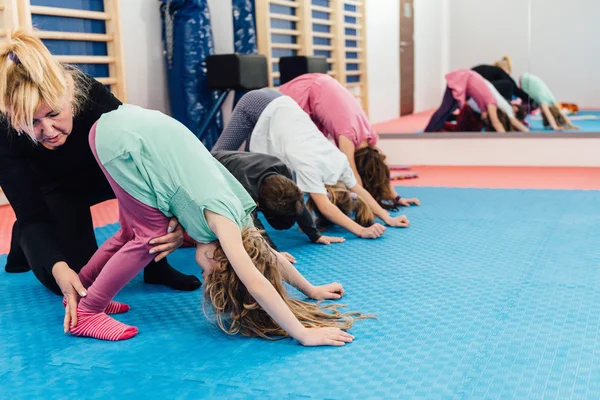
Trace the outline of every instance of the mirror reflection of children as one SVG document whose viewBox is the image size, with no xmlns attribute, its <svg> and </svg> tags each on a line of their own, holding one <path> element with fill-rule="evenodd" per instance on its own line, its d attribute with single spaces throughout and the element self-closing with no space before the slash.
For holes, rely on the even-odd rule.
<svg viewBox="0 0 600 400">
<path fill-rule="evenodd" d="M 556 98 L 546 83 L 540 78 L 530 73 L 524 73 L 521 77 L 521 86 L 539 105 L 542 113 L 543 123 L 545 127 L 549 127 L 555 130 L 577 130 L 580 128 L 574 125 L 568 117 L 560 108 Z"/>
</svg>

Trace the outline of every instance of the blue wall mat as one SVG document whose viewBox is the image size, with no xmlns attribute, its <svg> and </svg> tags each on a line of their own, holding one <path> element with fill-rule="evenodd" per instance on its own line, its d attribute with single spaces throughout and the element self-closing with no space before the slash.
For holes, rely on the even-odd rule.
<svg viewBox="0 0 600 400">
<path fill-rule="evenodd" d="M 167 76 L 171 115 L 200 137 L 199 129 L 205 116 L 216 100 L 219 94 L 208 89 L 206 81 L 206 59 L 209 55 L 214 54 L 214 47 L 209 8 L 206 0 L 170 0 L 170 10 L 167 9 L 168 0 L 161 0 L 161 10 L 163 25 L 163 38 L 167 63 Z M 209 150 L 214 144 L 222 131 L 222 120 L 220 110 L 214 122 L 202 138 L 202 142 Z"/>
<path fill-rule="evenodd" d="M 102 42 L 82 41 L 52 40 L 44 40 L 44 43 L 53 54 L 58 55 L 107 55 L 107 44 Z"/>
<path fill-rule="evenodd" d="M 251 54 L 257 52 L 255 21 L 255 17 L 254 0 L 232 0 L 233 23 L 234 35 L 234 52 L 241 54 Z"/>
<path fill-rule="evenodd" d="M 116 318 L 140 328 L 140 335 L 126 342 L 111 343 L 62 335 L 63 309 L 59 298 L 46 291 L 30 273 L 11 275 L 0 272 L 0 397 L 10 399 L 64 399 L 75 396 L 100 399 L 123 397 L 157 399 L 231 398 L 236 399 L 385 399 L 402 398 L 445 399 L 487 399 L 600 398 L 600 246 L 600 191 L 494 190 L 401 187 L 402 196 L 419 196 L 424 206 L 403 210 L 413 223 L 410 229 L 388 229 L 382 239 L 361 240 L 336 228 L 328 233 L 347 237 L 347 243 L 327 246 L 313 245 L 299 231 L 271 232 L 278 246 L 298 258 L 297 268 L 312 282 L 319 284 L 335 280 L 344 283 L 347 308 L 377 314 L 378 320 L 359 321 L 351 331 L 356 337 L 355 342 L 342 348 L 304 348 L 289 339 L 277 342 L 228 336 L 217 330 L 201 312 L 202 293 L 183 293 L 144 284 L 138 276 L 116 297 L 132 306 L 131 311 Z M 183 249 L 169 258 L 172 265 L 184 272 L 200 274 L 191 249 Z M 100 243 L 118 228 L 113 225 L 96 230 Z"/>
</svg>

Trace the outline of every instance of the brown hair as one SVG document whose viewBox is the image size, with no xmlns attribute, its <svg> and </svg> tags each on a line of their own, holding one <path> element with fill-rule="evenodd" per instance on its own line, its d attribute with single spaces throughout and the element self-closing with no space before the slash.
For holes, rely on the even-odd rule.
<svg viewBox="0 0 600 400">
<path fill-rule="evenodd" d="M 288 337 L 287 333 L 269 316 L 252 296 L 238 277 L 220 245 L 218 245 L 212 257 L 221 265 L 205 278 L 204 288 L 205 306 L 209 301 L 212 306 L 218 326 L 225 332 L 232 335 L 239 333 L 246 336 L 270 339 Z M 247 228 L 242 231 L 242 239 L 244 247 L 256 267 L 274 287 L 289 308 L 302 325 L 309 328 L 322 327 L 336 327 L 345 330 L 351 328 L 356 319 L 372 318 L 358 312 L 342 313 L 338 308 L 346 306 L 330 304 L 323 306 L 318 303 L 311 303 L 293 299 L 289 297 L 283 284 L 283 279 L 272 250 L 256 229 Z"/>
<path fill-rule="evenodd" d="M 396 209 L 395 199 L 398 195 L 390 190 L 390 171 L 386 161 L 386 156 L 376 148 L 366 147 L 356 151 L 354 156 L 357 170 L 362 180 L 363 186 L 384 209 Z"/>
<path fill-rule="evenodd" d="M 550 105 L 549 108 L 550 112 L 553 116 L 558 126 L 562 127 L 567 125 L 567 123 L 559 109 L 558 106 L 554 105 Z M 542 118 L 544 127 L 546 127 L 550 126 L 550 124 L 544 112 L 542 112 Z"/>
<path fill-rule="evenodd" d="M 344 214 L 349 216 L 353 213 L 355 213 L 354 219 L 359 225 L 367 227 L 372 225 L 375 221 L 375 217 L 373 212 L 369 206 L 364 200 L 347 189 L 341 182 L 333 186 L 329 185 L 325 186 L 331 203 L 338 207 Z M 333 224 L 324 217 L 316 206 L 311 197 L 306 204 L 309 210 L 318 216 L 317 225 L 320 228 L 324 228 Z"/>
<path fill-rule="evenodd" d="M 519 121 L 524 121 L 527 116 L 527 111 L 524 106 L 523 106 L 519 104 L 513 104 L 512 106 L 516 107 L 515 116 Z"/>
<path fill-rule="evenodd" d="M 89 81 L 83 73 L 74 67 L 62 65 L 52 57 L 50 52 L 34 34 L 24 30 L 16 30 L 8 34 L 6 39 L 0 44 L 0 112 L 8 117 L 10 123 L 14 129 L 20 132 L 33 133 L 33 117 L 36 110 L 42 102 L 46 103 L 54 110 L 58 110 L 64 95 L 69 95 L 74 112 L 78 112 L 85 102 Z M 69 74 L 73 79 L 73 88 L 69 84 Z"/>
<path fill-rule="evenodd" d="M 296 215 L 302 210 L 303 204 L 303 193 L 293 181 L 281 175 L 271 175 L 264 179 L 259 188 L 259 206 L 269 214 L 274 216 L 287 215 Z"/>
<path fill-rule="evenodd" d="M 506 132 L 512 131 L 512 124 L 508 115 L 501 109 L 497 107 L 497 112 L 498 118 L 500 122 L 504 128 Z M 489 114 L 483 121 L 486 131 L 491 132 L 496 132 L 495 128 L 492 124 L 490 119 Z"/>
</svg>

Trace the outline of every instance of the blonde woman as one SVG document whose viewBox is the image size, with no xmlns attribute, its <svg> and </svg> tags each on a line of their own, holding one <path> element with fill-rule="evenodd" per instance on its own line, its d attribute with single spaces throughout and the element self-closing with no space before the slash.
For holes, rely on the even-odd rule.
<svg viewBox="0 0 600 400">
<path fill-rule="evenodd" d="M 104 113 L 117 109 L 121 103 L 99 82 L 76 69 L 56 62 L 42 42 L 32 34 L 20 30 L 7 35 L 0 46 L 0 111 L 7 119 L 0 127 L 0 184 L 16 214 L 17 222 L 14 227 L 6 271 L 13 272 L 32 270 L 38 280 L 52 292 L 63 295 L 68 303 L 65 318 L 65 332 L 76 321 L 77 297 L 86 295 L 86 289 L 80 281 L 77 274 L 97 249 L 90 211 L 91 206 L 116 197 L 89 149 L 88 138 L 91 127 Z M 148 243 L 146 251 L 154 254 L 144 272 L 145 283 L 165 285 L 178 290 L 195 290 L 201 286 L 198 278 L 182 274 L 170 267 L 164 257 L 182 244 L 183 231 L 174 218 L 166 229 Z M 127 308 L 117 307 L 107 312 L 122 312 Z"/>
</svg>

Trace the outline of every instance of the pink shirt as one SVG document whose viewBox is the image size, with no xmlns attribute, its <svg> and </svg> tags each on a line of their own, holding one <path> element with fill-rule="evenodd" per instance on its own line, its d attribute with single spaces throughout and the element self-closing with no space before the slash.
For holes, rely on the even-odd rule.
<svg viewBox="0 0 600 400">
<path fill-rule="evenodd" d="M 375 146 L 379 137 L 372 127 L 366 115 L 358 102 L 345 87 L 333 78 L 326 74 L 315 73 L 302 75 L 279 87 L 281 93 L 294 99 L 309 116 L 323 134 L 334 138 L 335 142 L 339 147 L 339 137 L 344 136 L 351 140 L 357 148 L 365 139 L 370 146 Z"/>
<path fill-rule="evenodd" d="M 461 108 L 465 105 L 468 98 L 472 98 L 483 112 L 489 104 L 498 105 L 497 99 L 486 83 L 486 81 L 481 75 L 474 71 L 462 69 L 451 72 L 446 75 L 448 87 L 452 90 L 453 96 L 459 103 Z"/>
</svg>

